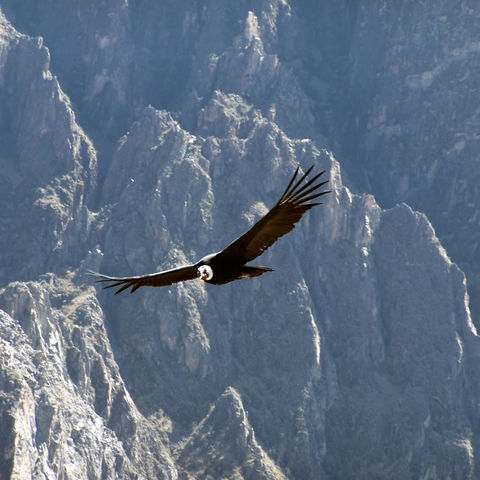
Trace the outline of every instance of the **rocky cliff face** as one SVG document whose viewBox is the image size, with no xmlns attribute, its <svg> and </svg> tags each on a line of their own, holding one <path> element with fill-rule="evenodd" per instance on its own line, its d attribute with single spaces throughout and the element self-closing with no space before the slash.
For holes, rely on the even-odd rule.
<svg viewBox="0 0 480 480">
<path fill-rule="evenodd" d="M 480 417 L 478 411 L 480 345 L 469 306 L 469 294 L 476 303 L 477 172 L 474 145 L 476 99 L 473 94 L 476 12 L 435 2 L 434 16 L 407 0 L 395 7 L 365 3 L 290 1 L 190 2 L 117 1 L 101 7 L 95 2 L 33 0 L 22 3 L 0 0 L 0 161 L 0 476 L 7 478 L 333 479 L 342 478 L 478 478 Z M 264 214 L 274 204 L 297 164 L 326 169 L 333 191 L 324 205 L 309 212 L 291 235 L 282 239 L 257 262 L 276 270 L 259 278 L 216 287 L 196 281 L 117 296 L 93 287 L 87 268 L 114 275 L 137 274 L 177 266 L 223 248 Z M 440 115 L 448 89 L 452 115 Z M 342 183 L 342 173 L 353 187 L 374 194 L 355 194 Z M 467 111 L 460 106 L 465 91 L 470 92 Z M 449 257 L 466 267 L 467 277 Z M 437 39 L 437 50 L 425 32 Z"/>
<path fill-rule="evenodd" d="M 451 257 L 458 263 L 468 276 L 472 310 L 477 318 L 480 314 L 480 274 L 479 270 L 480 246 L 480 233 L 478 215 L 480 196 L 478 181 L 478 140 L 476 132 L 479 126 L 476 78 L 480 69 L 478 35 L 478 9 L 469 9 L 468 3 L 460 2 L 458 9 L 448 2 L 428 2 L 420 5 L 414 2 L 406 2 L 402 11 L 388 7 L 382 10 L 373 2 L 359 10 L 359 21 L 366 23 L 354 47 L 356 57 L 365 59 L 353 73 L 352 104 L 357 105 L 356 98 L 367 98 L 368 108 L 354 113 L 355 123 L 349 127 L 353 147 L 358 153 L 359 166 L 364 170 L 363 176 L 381 204 L 388 208 L 401 200 L 428 214 Z M 378 37 L 386 38 L 386 30 L 389 38 L 376 57 L 373 45 Z M 390 19 L 394 16 L 398 17 L 393 28 Z M 368 73 L 364 71 L 367 64 L 371 65 Z M 364 86 L 367 81 L 370 86 L 365 92 Z M 410 18 L 418 18 L 423 20 L 412 22 Z"/>
<path fill-rule="evenodd" d="M 2 106 L 0 113 L 0 122 L 2 133 L 0 142 L 1 166 L 2 207 L 0 214 L 0 228 L 3 253 L 0 260 L 0 277 L 3 284 L 15 279 L 23 280 L 35 278 L 46 271 L 56 271 L 70 267 L 85 256 L 85 241 L 88 234 L 90 217 L 86 206 L 96 187 L 97 161 L 95 150 L 91 142 L 76 122 L 70 101 L 49 69 L 50 55 L 41 38 L 33 38 L 18 34 L 2 16 L 0 22 L 0 42 L 1 48 L 0 99 Z"/>
</svg>

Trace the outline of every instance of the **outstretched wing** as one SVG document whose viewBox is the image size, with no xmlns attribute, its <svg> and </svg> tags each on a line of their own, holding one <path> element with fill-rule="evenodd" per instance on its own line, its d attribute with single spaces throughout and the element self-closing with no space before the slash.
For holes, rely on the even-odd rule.
<svg viewBox="0 0 480 480">
<path fill-rule="evenodd" d="M 306 211 L 322 202 L 306 203 L 330 192 L 329 190 L 319 191 L 322 186 L 326 184 L 328 180 L 319 183 L 315 183 L 325 171 L 322 171 L 303 184 L 304 181 L 313 169 L 312 165 L 300 179 L 296 181 L 299 170 L 298 166 L 285 191 L 273 208 L 248 231 L 219 253 L 217 257 L 237 258 L 247 262 L 257 257 L 272 245 L 277 239 L 291 231 Z"/>
<path fill-rule="evenodd" d="M 119 287 L 115 294 L 119 293 L 130 287 L 132 293 L 139 288 L 144 286 L 161 287 L 170 285 L 179 282 L 197 278 L 197 267 L 193 265 L 163 271 L 142 276 L 124 277 L 112 277 L 93 272 L 88 272 L 97 278 L 97 282 L 104 282 L 108 284 L 102 288 L 112 288 Z"/>
</svg>

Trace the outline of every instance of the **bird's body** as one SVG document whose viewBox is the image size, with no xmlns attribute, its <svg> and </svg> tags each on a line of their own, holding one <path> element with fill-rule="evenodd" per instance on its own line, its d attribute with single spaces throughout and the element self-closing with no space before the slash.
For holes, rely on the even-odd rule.
<svg viewBox="0 0 480 480">
<path fill-rule="evenodd" d="M 243 261 L 236 258 L 226 258 L 217 254 L 206 256 L 197 264 L 199 269 L 203 265 L 208 265 L 212 270 L 212 278 L 205 279 L 206 282 L 217 285 L 225 284 L 238 279 L 258 276 L 268 271 L 273 271 L 272 268 L 247 265 Z"/>
<path fill-rule="evenodd" d="M 280 237 L 291 231 L 305 212 L 314 206 L 322 204 L 320 202 L 306 203 L 329 192 L 317 190 L 328 182 L 314 183 L 324 172 L 324 170 L 302 185 L 303 181 L 313 169 L 312 165 L 299 180 L 295 183 L 300 168 L 297 168 L 285 191 L 273 208 L 250 229 L 222 251 L 205 256 L 195 264 L 146 275 L 131 277 L 111 277 L 94 273 L 99 282 L 109 283 L 103 288 L 119 287 L 116 294 L 131 287 L 131 293 L 143 286 L 152 286 L 159 287 L 198 278 L 210 284 L 221 285 L 238 279 L 258 276 L 273 269 L 267 267 L 247 265 L 247 263 L 263 253 L 268 248 Z"/>
</svg>

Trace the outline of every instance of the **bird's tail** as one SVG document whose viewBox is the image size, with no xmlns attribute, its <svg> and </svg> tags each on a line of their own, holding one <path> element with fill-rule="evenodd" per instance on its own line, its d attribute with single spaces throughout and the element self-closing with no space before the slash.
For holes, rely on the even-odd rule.
<svg viewBox="0 0 480 480">
<path fill-rule="evenodd" d="M 258 266 L 245 265 L 242 269 L 241 272 L 237 278 L 239 279 L 244 278 L 249 278 L 259 276 L 266 272 L 273 271 L 275 271 L 273 269 L 268 267 Z"/>
</svg>

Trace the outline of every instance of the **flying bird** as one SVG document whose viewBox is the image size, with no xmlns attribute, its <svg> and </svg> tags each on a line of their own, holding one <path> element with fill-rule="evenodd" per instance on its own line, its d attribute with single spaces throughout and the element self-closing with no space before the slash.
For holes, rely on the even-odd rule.
<svg viewBox="0 0 480 480">
<path fill-rule="evenodd" d="M 287 187 L 275 206 L 246 232 L 223 250 L 206 256 L 194 264 L 141 276 L 123 277 L 112 277 L 93 272 L 89 273 L 97 277 L 97 282 L 106 282 L 105 288 L 114 288 L 119 287 L 115 295 L 131 287 L 131 293 L 144 286 L 161 287 L 188 280 L 199 279 L 211 284 L 219 285 L 243 278 L 249 278 L 258 276 L 274 269 L 263 266 L 246 265 L 260 255 L 274 243 L 277 239 L 291 231 L 306 211 L 322 202 L 310 202 L 315 199 L 330 192 L 329 190 L 318 190 L 329 181 L 316 182 L 325 171 L 321 171 L 310 179 L 306 179 L 313 169 L 313 165 L 297 180 L 299 172 L 299 165 L 296 170 Z"/>
</svg>

